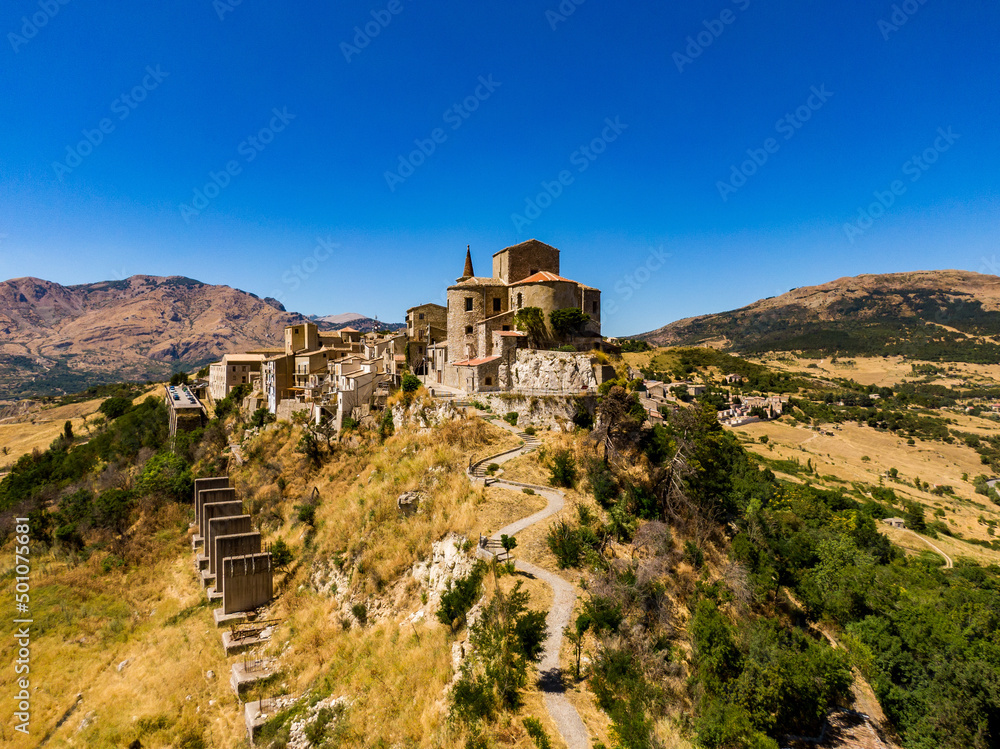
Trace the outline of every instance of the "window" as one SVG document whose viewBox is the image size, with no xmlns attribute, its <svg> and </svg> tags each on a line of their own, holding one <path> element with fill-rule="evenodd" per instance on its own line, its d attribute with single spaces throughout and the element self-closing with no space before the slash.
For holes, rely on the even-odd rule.
<svg viewBox="0 0 1000 749">
<path fill-rule="evenodd" d="M 465 297 L 465 311 L 473 311 L 473 301 L 474 301 L 472 297 Z"/>
<path fill-rule="evenodd" d="M 498 296 L 493 299 L 493 312 L 497 313 L 501 311 L 501 300 Z"/>
<path fill-rule="evenodd" d="M 465 331 L 466 334 L 473 334 L 473 326 L 466 326 Z"/>
<path fill-rule="evenodd" d="M 597 315 L 598 311 L 598 302 L 593 300 L 592 305 L 592 313 Z"/>
<path fill-rule="evenodd" d="M 522 293 L 519 292 L 517 295 L 517 303 L 516 305 L 518 309 L 522 309 L 523 300 Z"/>
<path fill-rule="evenodd" d="M 529 275 L 533 275 L 539 272 L 537 268 L 531 268 L 529 272 Z"/>
<path fill-rule="evenodd" d="M 492 377 L 486 375 L 485 380 L 485 386 L 491 386 L 492 384 Z"/>
<path fill-rule="evenodd" d="M 502 328 L 503 331 L 508 331 L 510 330 L 510 326 L 508 325 L 503 325 Z"/>
<path fill-rule="evenodd" d="M 419 317 L 418 315 L 419 320 L 424 320 L 425 316 L 424 313 L 419 313 Z"/>
</svg>

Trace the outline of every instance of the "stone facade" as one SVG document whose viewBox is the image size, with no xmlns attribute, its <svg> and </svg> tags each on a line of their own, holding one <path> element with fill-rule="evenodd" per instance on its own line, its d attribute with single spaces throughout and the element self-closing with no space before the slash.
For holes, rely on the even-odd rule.
<svg viewBox="0 0 1000 749">
<path fill-rule="evenodd" d="M 446 329 L 447 339 L 428 346 L 421 364 L 428 385 L 439 383 L 470 392 L 482 392 L 504 388 L 504 372 L 510 373 L 513 361 L 507 348 L 499 347 L 497 334 L 514 333 L 514 317 L 517 311 L 526 307 L 538 307 L 547 321 L 551 312 L 569 308 L 579 309 L 591 318 L 586 326 L 571 339 L 562 341 L 583 350 L 601 346 L 600 329 L 600 290 L 559 276 L 561 251 L 536 240 L 530 240 L 494 253 L 491 278 L 474 275 L 471 253 L 467 253 L 463 275 L 447 290 Z M 432 305 L 421 305 L 410 310 L 418 310 Z"/>
<path fill-rule="evenodd" d="M 596 393 L 598 384 L 594 369 L 595 361 L 585 354 L 553 351 L 546 351 L 518 349 L 512 363 L 503 363 L 497 369 L 502 389 L 515 392 L 564 394 L 575 393 Z"/>
</svg>

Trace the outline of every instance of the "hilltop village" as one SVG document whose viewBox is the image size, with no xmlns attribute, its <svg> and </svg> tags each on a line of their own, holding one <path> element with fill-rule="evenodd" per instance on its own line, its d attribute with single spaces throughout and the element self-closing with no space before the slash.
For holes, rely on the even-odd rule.
<svg viewBox="0 0 1000 749">
<path fill-rule="evenodd" d="M 328 333 L 309 322 L 286 327 L 283 348 L 264 348 L 229 354 L 208 368 L 208 379 L 193 391 L 217 403 L 237 389 L 250 413 L 263 407 L 278 420 L 288 420 L 295 412 L 305 412 L 312 423 L 330 423 L 339 430 L 347 417 L 358 422 L 383 407 L 390 392 L 400 386 L 404 374 L 411 373 L 436 395 L 464 397 L 505 393 L 526 396 L 595 396 L 601 384 L 617 376 L 607 357 L 621 352 L 615 341 L 601 335 L 601 290 L 560 275 L 560 250 L 534 239 L 494 252 L 490 276 L 476 275 L 470 248 L 466 249 L 463 272 L 447 290 L 447 304 L 423 303 L 407 309 L 405 332 L 364 332 L 348 327 Z M 704 387 L 687 381 L 666 383 L 646 380 L 643 403 L 653 420 L 661 420 L 663 411 Z M 742 424 L 782 414 L 782 399 L 772 398 L 760 403 L 729 403 L 719 416 L 729 424 Z"/>
<path fill-rule="evenodd" d="M 203 390 L 214 402 L 225 398 L 237 387 L 247 394 L 251 410 L 262 407 L 282 421 L 303 410 L 315 424 L 332 419 L 338 429 L 346 417 L 361 419 L 380 405 L 406 372 L 415 374 L 428 387 L 445 394 L 508 392 L 560 395 L 594 392 L 604 379 L 615 375 L 594 353 L 616 349 L 601 338 L 600 290 L 560 276 L 560 251 L 534 239 L 499 251 L 492 256 L 492 276 L 476 276 L 470 251 L 467 247 L 463 273 L 447 290 L 447 305 L 421 303 L 407 310 L 405 333 L 363 333 L 350 327 L 331 332 L 321 331 L 311 322 L 285 328 L 284 347 L 231 353 L 209 367 L 208 381 Z"/>
</svg>

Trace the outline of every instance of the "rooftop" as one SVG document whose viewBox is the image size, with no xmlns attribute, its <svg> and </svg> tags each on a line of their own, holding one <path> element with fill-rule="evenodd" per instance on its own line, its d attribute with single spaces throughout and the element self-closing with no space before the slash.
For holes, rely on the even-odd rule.
<svg viewBox="0 0 1000 749">
<path fill-rule="evenodd" d="M 175 410 L 184 409 L 202 409 L 202 405 L 186 385 L 176 386 L 166 385 L 167 397 L 167 401 L 170 407 Z"/>
<path fill-rule="evenodd" d="M 478 366 L 502 358 L 498 355 L 489 356 L 481 358 L 462 360 L 464 361 L 455 362 L 453 366 Z"/>
<path fill-rule="evenodd" d="M 511 250 L 532 247 L 541 247 L 559 252 L 559 250 L 534 238 L 518 244 L 507 247 L 494 254 L 494 257 L 499 254 Z"/>
<path fill-rule="evenodd" d="M 540 271 L 519 281 L 512 283 L 511 286 L 533 283 L 548 282 L 561 282 L 578 284 L 576 282 L 547 271 Z"/>
</svg>

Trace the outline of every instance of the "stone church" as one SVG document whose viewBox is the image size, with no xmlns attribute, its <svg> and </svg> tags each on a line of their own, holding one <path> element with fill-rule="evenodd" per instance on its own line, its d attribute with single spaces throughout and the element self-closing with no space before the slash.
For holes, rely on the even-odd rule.
<svg viewBox="0 0 1000 749">
<path fill-rule="evenodd" d="M 447 290 L 446 339 L 427 346 L 427 384 L 439 383 L 470 392 L 510 389 L 511 370 L 517 359 L 517 351 L 530 348 L 526 334 L 515 329 L 514 318 L 519 310 L 529 307 L 540 308 L 547 325 L 552 311 L 570 308 L 578 308 L 589 317 L 584 329 L 563 344 L 568 343 L 585 352 L 602 346 L 600 290 L 560 276 L 560 250 L 533 239 L 498 251 L 492 257 L 492 276 L 476 276 L 468 248 L 463 273 Z M 567 361 L 575 355 L 567 354 Z"/>
</svg>

